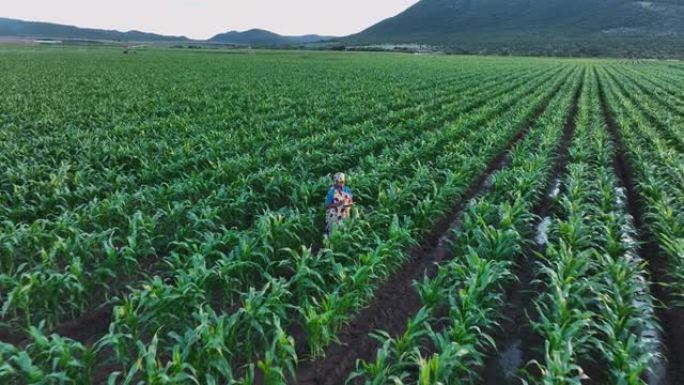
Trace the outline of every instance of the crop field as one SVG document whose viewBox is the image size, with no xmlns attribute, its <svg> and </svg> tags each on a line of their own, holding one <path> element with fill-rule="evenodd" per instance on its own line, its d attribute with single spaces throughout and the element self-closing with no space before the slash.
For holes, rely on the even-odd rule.
<svg viewBox="0 0 684 385">
<path fill-rule="evenodd" d="M 0 50 L 0 384 L 147 385 L 301 384 L 306 385 L 569 384 L 684 385 L 684 64 L 677 62 L 475 57 L 320 52 L 140 50 L 126 55 L 115 49 L 13 48 Z M 351 217 L 325 238 L 325 197 L 335 172 L 346 172 L 355 203 Z"/>
</svg>

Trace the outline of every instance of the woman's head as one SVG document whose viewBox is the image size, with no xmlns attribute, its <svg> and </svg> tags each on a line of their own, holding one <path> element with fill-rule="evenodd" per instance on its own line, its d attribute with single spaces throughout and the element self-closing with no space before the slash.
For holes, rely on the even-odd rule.
<svg viewBox="0 0 684 385">
<path fill-rule="evenodd" d="M 346 176 L 345 174 L 340 172 L 341 173 L 336 173 L 333 177 L 333 178 L 335 185 L 342 186 L 344 186 L 346 182 Z"/>
</svg>

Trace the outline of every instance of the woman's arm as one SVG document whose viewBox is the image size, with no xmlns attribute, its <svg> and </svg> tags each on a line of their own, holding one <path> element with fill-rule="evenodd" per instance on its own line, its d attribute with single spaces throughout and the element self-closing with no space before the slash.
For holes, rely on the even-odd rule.
<svg viewBox="0 0 684 385">
<path fill-rule="evenodd" d="M 343 202 L 339 202 L 335 203 L 334 200 L 334 190 L 332 187 L 328 192 L 327 196 L 326 197 L 326 203 L 325 205 L 326 209 L 331 209 L 339 207 L 343 205 Z"/>
</svg>

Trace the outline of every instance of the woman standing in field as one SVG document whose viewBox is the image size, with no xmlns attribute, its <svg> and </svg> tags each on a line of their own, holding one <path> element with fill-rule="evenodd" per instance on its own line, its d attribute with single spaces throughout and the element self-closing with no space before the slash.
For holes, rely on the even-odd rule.
<svg viewBox="0 0 684 385">
<path fill-rule="evenodd" d="M 346 177 L 344 173 L 336 173 L 333 178 L 334 182 L 334 186 L 331 186 L 326 197 L 326 224 L 325 235 L 327 236 L 331 233 L 334 226 L 349 218 L 352 205 L 353 207 L 353 195 L 351 189 L 345 185 L 346 183 Z"/>
</svg>

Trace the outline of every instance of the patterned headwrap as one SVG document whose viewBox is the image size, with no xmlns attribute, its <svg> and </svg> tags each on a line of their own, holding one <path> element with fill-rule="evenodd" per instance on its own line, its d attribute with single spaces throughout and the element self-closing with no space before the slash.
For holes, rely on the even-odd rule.
<svg viewBox="0 0 684 385">
<path fill-rule="evenodd" d="M 346 182 L 346 176 L 344 173 L 338 172 L 340 173 L 336 173 L 333 178 L 336 183 L 342 183 Z"/>
</svg>

